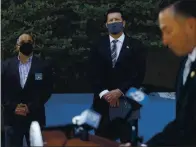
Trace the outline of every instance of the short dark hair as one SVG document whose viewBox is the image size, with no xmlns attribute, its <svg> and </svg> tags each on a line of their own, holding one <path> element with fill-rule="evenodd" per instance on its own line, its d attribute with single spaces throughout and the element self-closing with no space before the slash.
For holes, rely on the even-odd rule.
<svg viewBox="0 0 196 147">
<path fill-rule="evenodd" d="M 182 15 L 186 17 L 192 17 L 196 18 L 196 0 L 179 0 L 172 3 L 170 3 L 167 1 L 165 1 L 163 0 L 161 4 L 160 5 L 160 11 L 161 11 L 171 6 L 172 7 L 173 7 L 176 14 L 178 14 Z"/>
<path fill-rule="evenodd" d="M 123 13 L 120 8 L 112 8 L 108 10 L 105 16 L 105 22 L 107 22 L 107 20 L 108 14 L 113 13 L 120 13 L 123 20 L 125 20 L 125 18 L 123 14 Z"/>
</svg>

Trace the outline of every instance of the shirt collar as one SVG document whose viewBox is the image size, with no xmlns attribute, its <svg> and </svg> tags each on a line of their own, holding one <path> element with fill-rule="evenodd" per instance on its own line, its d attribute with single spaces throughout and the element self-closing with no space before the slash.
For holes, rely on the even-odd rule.
<svg viewBox="0 0 196 147">
<path fill-rule="evenodd" d="M 122 43 L 123 43 L 125 36 L 124 32 L 118 39 L 116 39 L 109 35 L 110 40 L 110 44 L 113 40 L 117 40 Z"/>
<path fill-rule="evenodd" d="M 190 62 L 194 62 L 196 59 L 196 47 L 195 47 L 192 52 L 188 55 L 188 58 L 192 61 Z"/>
<path fill-rule="evenodd" d="M 32 55 L 28 58 L 27 62 L 32 62 L 33 55 Z M 18 54 L 18 59 L 20 62 L 20 58 Z"/>
</svg>

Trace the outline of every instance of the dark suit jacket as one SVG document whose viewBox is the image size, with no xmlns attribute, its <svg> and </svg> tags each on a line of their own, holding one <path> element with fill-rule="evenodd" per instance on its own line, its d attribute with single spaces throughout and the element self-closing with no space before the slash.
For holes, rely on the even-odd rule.
<svg viewBox="0 0 196 147">
<path fill-rule="evenodd" d="M 10 125 L 23 123 L 28 122 L 30 123 L 31 121 L 36 120 L 41 124 L 39 125 L 45 125 L 45 110 L 44 105 L 49 98 L 51 94 L 53 85 L 52 74 L 50 66 L 44 61 L 35 56 L 33 56 L 30 71 L 29 69 L 29 74 L 25 85 L 23 89 L 20 84 L 19 67 L 19 62 L 18 57 L 16 57 L 9 59 L 4 62 L 3 62 L 1 71 L 2 85 L 2 101 L 4 108 L 4 117 L 5 125 Z M 30 112 L 27 116 L 21 116 L 14 114 L 17 104 L 18 104 L 22 103 L 27 104 L 28 107 Z M 42 75 L 42 80 L 36 80 L 35 78 L 35 74 L 37 73 L 41 73 Z"/>
<path fill-rule="evenodd" d="M 184 68 L 187 58 L 187 56 L 182 62 L 181 68 L 177 79 L 176 102 L 176 116 L 175 120 L 170 123 L 166 126 L 162 132 L 156 135 L 146 143 L 150 146 L 177 146 L 182 145 L 186 146 L 191 145 L 196 146 L 196 61 L 193 63 L 185 85 L 183 85 L 183 74 Z"/>
<path fill-rule="evenodd" d="M 99 42 L 92 48 L 91 53 L 90 61 L 91 69 L 90 67 L 91 79 L 92 86 L 95 96 L 93 106 L 95 110 L 96 110 L 103 115 L 108 113 L 109 109 L 108 111 L 109 106 L 107 102 L 106 103 L 104 99 L 99 99 L 99 93 L 106 89 L 110 90 L 119 89 L 124 93 L 131 87 L 140 87 L 144 79 L 146 67 L 146 51 L 143 45 L 137 40 L 130 38 L 126 36 L 125 37 L 120 53 L 115 66 L 116 67 L 112 68 L 112 63 L 110 43 L 109 36 L 104 36 L 106 37 L 101 38 Z"/>
</svg>

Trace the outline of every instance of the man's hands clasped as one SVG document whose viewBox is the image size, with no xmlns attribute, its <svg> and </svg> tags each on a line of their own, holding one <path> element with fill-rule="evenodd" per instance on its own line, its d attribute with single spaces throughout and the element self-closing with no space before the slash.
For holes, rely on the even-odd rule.
<svg viewBox="0 0 196 147">
<path fill-rule="evenodd" d="M 114 89 L 116 90 L 113 90 L 105 94 L 103 97 L 109 104 L 110 102 L 110 106 L 113 107 L 118 107 L 119 105 L 119 98 L 124 94 L 118 89 Z"/>
<path fill-rule="evenodd" d="M 25 104 L 21 104 L 23 103 L 19 104 L 18 104 L 15 110 L 15 114 L 23 116 L 26 116 L 29 112 L 28 106 Z"/>
</svg>

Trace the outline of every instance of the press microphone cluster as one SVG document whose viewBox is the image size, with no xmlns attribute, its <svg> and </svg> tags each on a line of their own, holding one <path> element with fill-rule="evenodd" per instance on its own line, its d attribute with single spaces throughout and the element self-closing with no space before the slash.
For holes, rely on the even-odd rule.
<svg viewBox="0 0 196 147">
<path fill-rule="evenodd" d="M 88 136 L 88 131 L 92 129 L 97 129 L 99 125 L 101 119 L 101 115 L 100 114 L 96 112 L 91 109 L 90 109 L 83 111 L 80 115 L 73 117 L 72 122 L 73 124 L 79 126 L 75 128 L 75 135 L 80 137 L 81 140 L 87 141 L 89 137 Z"/>
<path fill-rule="evenodd" d="M 131 102 L 131 108 L 130 112 L 134 113 L 132 112 L 135 110 L 139 110 L 142 106 L 146 106 L 145 105 L 149 100 L 148 95 L 145 94 L 142 90 L 143 89 L 130 88 L 126 93 L 125 95 L 127 99 L 128 97 L 130 104 Z M 142 143 L 143 141 L 143 137 L 138 136 L 138 130 L 136 130 L 135 126 L 132 126 L 132 132 L 135 134 L 132 136 L 135 136 L 133 140 L 132 138 L 133 144 L 134 146 L 138 146 L 137 145 Z M 130 114 L 129 112 L 128 114 Z M 138 117 L 139 119 L 139 116 Z"/>
<path fill-rule="evenodd" d="M 101 115 L 93 110 L 92 109 L 88 109 L 84 111 L 79 115 L 72 118 L 72 124 L 65 125 L 61 126 L 57 126 L 47 127 L 43 128 L 43 130 L 60 130 L 68 135 L 67 137 L 69 138 L 69 132 L 71 135 L 73 131 L 75 136 L 79 136 L 82 140 L 88 140 L 88 131 L 91 129 L 97 129 L 99 125 L 101 119 Z M 142 91 L 135 88 L 130 88 L 125 95 L 131 102 L 131 109 L 138 109 L 145 104 L 148 100 L 148 96 L 143 92 Z M 34 121 L 35 122 L 32 122 L 30 129 L 30 138 L 31 146 L 42 146 L 44 145 L 43 141 L 40 127 L 38 122 Z"/>
<path fill-rule="evenodd" d="M 80 115 L 73 117 L 72 122 L 74 124 L 70 124 L 59 126 L 52 126 L 43 128 L 42 130 L 49 131 L 55 130 L 59 130 L 65 133 L 68 138 L 73 137 L 80 137 L 81 140 L 83 140 L 87 141 L 88 139 L 88 132 L 89 130 L 94 128 L 94 129 L 98 128 L 101 119 L 101 115 L 98 113 L 90 109 L 86 109 L 88 110 L 83 111 Z M 32 147 L 37 146 L 43 146 L 44 144 L 43 140 L 40 126 L 38 122 L 37 121 L 33 121 L 31 124 L 30 129 L 30 143 Z M 71 136 L 69 135 L 74 134 L 74 136 Z"/>
</svg>

